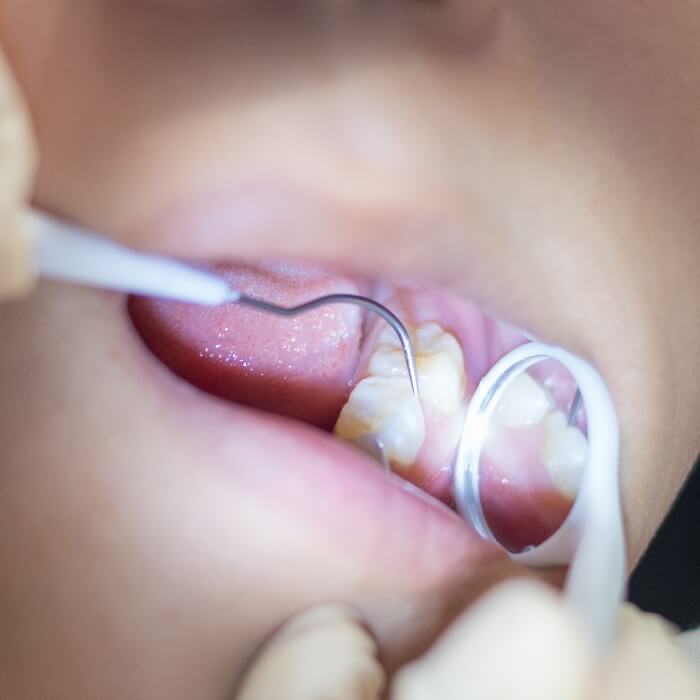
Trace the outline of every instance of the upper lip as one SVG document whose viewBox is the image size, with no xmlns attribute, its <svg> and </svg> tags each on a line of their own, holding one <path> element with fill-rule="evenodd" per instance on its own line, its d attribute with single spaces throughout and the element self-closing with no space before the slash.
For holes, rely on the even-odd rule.
<svg viewBox="0 0 700 700">
<path fill-rule="evenodd" d="M 394 201 L 370 201 L 363 195 L 356 202 L 352 197 L 308 187 L 295 181 L 270 175 L 205 189 L 194 188 L 187 196 L 179 195 L 162 201 L 148 216 L 132 222 L 118 234 L 126 242 L 144 249 L 193 261 L 226 263 L 252 259 L 282 258 L 322 263 L 332 270 L 395 282 L 408 278 L 448 289 L 465 298 L 483 302 L 491 312 L 536 336 L 542 337 L 531 314 L 511 309 L 512 281 L 502 273 L 494 274 L 493 250 L 483 244 L 485 237 L 470 237 L 464 229 L 463 217 L 438 198 L 432 203 L 426 195 L 419 202 L 410 200 L 410 192 L 399 191 Z M 489 214 L 475 205 L 470 211 L 470 227 L 489 230 Z M 545 339 L 554 342 L 551 332 Z"/>
<path fill-rule="evenodd" d="M 466 259 L 452 260 L 449 255 L 440 256 L 439 266 L 434 245 L 436 233 L 445 234 L 443 253 L 448 252 L 452 237 L 462 236 L 461 228 L 450 223 L 445 215 L 433 209 L 421 207 L 402 196 L 394 202 L 380 204 L 319 191 L 291 181 L 271 178 L 261 178 L 198 192 L 166 202 L 149 217 L 132 224 L 129 231 L 120 233 L 136 246 L 192 260 L 226 262 L 249 259 L 283 258 L 319 261 L 347 272 L 389 279 L 406 274 L 439 283 L 464 270 Z"/>
</svg>

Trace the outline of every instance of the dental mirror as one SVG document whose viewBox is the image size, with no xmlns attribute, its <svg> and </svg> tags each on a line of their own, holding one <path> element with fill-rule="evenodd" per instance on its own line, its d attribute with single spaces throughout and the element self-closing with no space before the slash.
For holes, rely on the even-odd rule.
<svg viewBox="0 0 700 700">
<path fill-rule="evenodd" d="M 483 378 L 469 404 L 454 469 L 454 495 L 459 512 L 484 538 L 499 544 L 517 561 L 528 566 L 544 567 L 569 564 L 564 592 L 580 612 L 600 648 L 607 647 L 614 635 L 617 608 L 624 595 L 625 553 L 619 482 L 619 433 L 616 412 L 606 385 L 597 370 L 585 361 L 557 347 L 531 341 L 505 355 Z"/>
<path fill-rule="evenodd" d="M 482 536 L 495 541 L 512 553 L 519 553 L 540 545 L 559 529 L 569 514 L 577 495 L 588 456 L 586 412 L 576 380 L 562 364 L 552 359 L 543 359 L 533 364 L 507 373 L 479 406 L 479 414 L 473 417 L 468 432 L 472 432 L 475 419 L 483 439 L 466 451 L 474 478 L 466 482 L 467 489 L 463 505 Z"/>
</svg>

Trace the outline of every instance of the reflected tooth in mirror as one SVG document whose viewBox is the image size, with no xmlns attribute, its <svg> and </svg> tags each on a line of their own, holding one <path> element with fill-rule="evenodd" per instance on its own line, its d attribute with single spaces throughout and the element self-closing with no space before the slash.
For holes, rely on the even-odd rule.
<svg viewBox="0 0 700 700">
<path fill-rule="evenodd" d="M 588 454 L 588 443 L 586 438 L 578 428 L 567 424 L 567 418 L 563 412 L 557 411 L 547 416 L 544 422 L 545 430 L 545 440 L 542 455 L 542 459 L 556 488 L 563 494 L 572 500 L 576 497 Z"/>
<path fill-rule="evenodd" d="M 506 387 L 495 410 L 495 419 L 503 426 L 514 428 L 521 428 L 540 423 L 552 407 L 552 402 L 546 390 L 539 384 L 526 372 L 522 372 Z"/>
<path fill-rule="evenodd" d="M 416 458 L 425 438 L 425 423 L 420 403 L 411 390 L 408 380 L 403 377 L 370 376 L 362 380 L 353 390 L 348 401 L 343 408 L 334 429 L 336 436 L 361 448 L 373 438 L 375 443 L 383 445 L 384 454 L 392 466 L 409 467 Z"/>
</svg>

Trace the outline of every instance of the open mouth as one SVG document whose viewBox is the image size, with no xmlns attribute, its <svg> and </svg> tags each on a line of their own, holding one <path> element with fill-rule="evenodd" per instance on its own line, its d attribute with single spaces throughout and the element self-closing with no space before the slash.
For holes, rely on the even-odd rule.
<svg viewBox="0 0 700 700">
<path fill-rule="evenodd" d="M 128 300 L 132 323 L 152 353 L 174 373 L 197 388 L 221 399 L 314 427 L 323 440 L 343 442 L 365 453 L 377 471 L 391 473 L 454 510 L 452 475 L 456 450 L 462 434 L 465 409 L 483 375 L 506 353 L 529 339 L 520 331 L 484 313 L 479 307 L 445 291 L 406 281 L 389 282 L 346 275 L 317 266 L 279 261 L 212 266 L 232 287 L 246 294 L 288 307 L 328 294 L 359 294 L 372 297 L 396 313 L 410 331 L 416 352 L 420 397 L 412 394 L 401 349 L 391 329 L 379 318 L 354 306 L 326 306 L 294 318 L 284 319 L 233 304 L 215 308 L 137 297 Z M 577 388 L 557 367 L 543 367 L 518 379 L 501 398 L 489 436 L 480 499 L 491 531 L 506 549 L 516 552 L 542 543 L 559 528 L 570 510 L 585 461 L 587 448 L 583 425 L 571 425 L 566 412 Z"/>
</svg>

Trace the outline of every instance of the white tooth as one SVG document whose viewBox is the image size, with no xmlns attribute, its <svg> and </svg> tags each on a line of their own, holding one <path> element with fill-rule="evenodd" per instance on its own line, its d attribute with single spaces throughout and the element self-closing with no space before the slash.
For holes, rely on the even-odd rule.
<svg viewBox="0 0 700 700">
<path fill-rule="evenodd" d="M 413 334 L 413 339 L 421 400 L 441 413 L 450 414 L 459 410 L 463 402 L 465 378 L 463 355 L 459 344 L 455 337 L 444 331 L 436 322 L 420 325 Z M 369 362 L 368 371 L 371 376 L 394 377 L 407 377 L 407 371 L 400 344 L 391 329 L 385 329 L 379 337 L 378 345 Z"/>
<path fill-rule="evenodd" d="M 377 338 L 376 345 L 377 347 L 384 346 L 400 349 L 401 345 L 398 337 L 395 331 L 388 325 L 384 324 Z"/>
<path fill-rule="evenodd" d="M 434 322 L 430 322 L 418 326 L 415 331 L 415 341 L 418 353 L 425 354 L 438 353 L 438 352 L 447 354 L 451 359 L 460 369 L 464 369 L 464 363 L 462 351 L 458 341 L 453 335 L 447 332 L 438 324 Z"/>
<path fill-rule="evenodd" d="M 539 423 L 550 410 L 552 406 L 551 401 L 545 389 L 541 386 L 526 372 L 521 372 L 506 388 L 495 410 L 495 418 L 500 424 L 508 427 L 519 428 Z"/>
<path fill-rule="evenodd" d="M 568 426 L 566 417 L 563 412 L 558 411 L 548 415 L 544 422 L 545 430 L 545 441 L 542 453 L 542 459 L 556 488 L 562 493 L 572 499 L 576 497 L 588 454 L 588 443 L 586 438 L 576 426 Z"/>
<path fill-rule="evenodd" d="M 410 330 L 410 333 L 416 353 L 425 354 L 440 352 L 446 352 L 455 363 L 463 367 L 463 357 L 461 348 L 456 338 L 451 334 L 447 332 L 436 322 L 428 322 Z M 387 347 L 401 350 L 401 345 L 397 335 L 389 326 L 385 326 L 380 334 L 376 343 L 377 347 Z"/>
<path fill-rule="evenodd" d="M 421 400 L 443 414 L 452 414 L 460 410 L 464 399 L 464 391 L 465 377 L 463 368 L 457 369 L 444 352 L 439 354 L 418 356 L 417 361 L 418 383 Z"/>
<path fill-rule="evenodd" d="M 349 400 L 343 408 L 334 429 L 335 434 L 342 439 L 362 447 L 368 436 L 383 446 L 385 455 L 391 464 L 407 467 L 414 462 L 425 439 L 425 423 L 419 400 L 414 396 L 406 379 L 399 377 L 382 377 L 370 376 L 360 382 L 353 390 Z"/>
<path fill-rule="evenodd" d="M 407 370 L 403 354 L 401 349 L 396 349 L 382 345 L 377 347 L 370 358 L 368 366 L 368 372 L 371 376 L 392 377 L 407 377 Z"/>
</svg>

